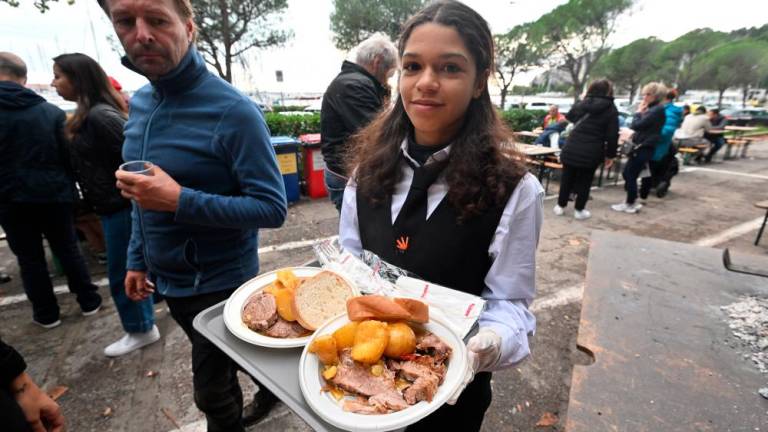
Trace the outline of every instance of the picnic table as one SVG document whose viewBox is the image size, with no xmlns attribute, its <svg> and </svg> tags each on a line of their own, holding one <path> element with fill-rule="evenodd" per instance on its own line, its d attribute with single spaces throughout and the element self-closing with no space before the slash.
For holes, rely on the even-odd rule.
<svg viewBox="0 0 768 432">
<path fill-rule="evenodd" d="M 692 245 L 615 233 L 595 231 L 592 236 L 577 344 L 580 350 L 593 358 L 593 364 L 574 366 L 566 425 L 568 432 L 634 431 L 691 431 L 761 430 L 765 427 L 768 401 L 758 394 L 758 388 L 767 386 L 765 377 L 746 356 L 749 349 L 739 346 L 729 327 L 729 315 L 721 308 L 751 296 L 767 298 L 768 286 L 765 278 L 730 272 L 723 267 L 721 250 Z M 768 268 L 768 261 L 763 257 L 738 256 L 738 260 L 756 268 Z"/>
<path fill-rule="evenodd" d="M 758 127 L 729 125 L 725 126 L 725 130 L 734 133 L 728 140 L 728 145 L 724 155 L 724 159 L 731 159 L 731 146 L 741 146 L 741 157 L 746 157 L 747 148 L 750 142 L 749 138 L 744 137 L 744 133 L 751 132 L 758 130 Z"/>
</svg>

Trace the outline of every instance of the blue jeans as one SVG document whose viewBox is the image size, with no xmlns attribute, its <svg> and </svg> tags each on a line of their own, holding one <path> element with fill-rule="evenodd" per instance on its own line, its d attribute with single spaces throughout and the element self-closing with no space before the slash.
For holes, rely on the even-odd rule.
<svg viewBox="0 0 768 432">
<path fill-rule="evenodd" d="M 124 286 L 124 282 L 126 275 L 127 251 L 131 233 L 131 211 L 130 207 L 112 214 L 100 216 L 105 237 L 107 252 L 107 268 L 110 290 L 124 330 L 129 333 L 143 333 L 152 329 L 154 322 L 153 302 L 151 297 L 140 302 L 136 302 L 127 297 Z"/>
<path fill-rule="evenodd" d="M 638 195 L 638 191 L 637 180 L 643 169 L 653 157 L 654 149 L 651 147 L 646 147 L 638 150 L 635 156 L 631 156 L 625 166 L 623 174 L 625 182 L 625 189 L 627 192 L 626 204 L 634 204 Z M 643 179 L 643 189 L 650 189 L 651 177 L 647 177 Z"/>
<path fill-rule="evenodd" d="M 328 191 L 330 200 L 331 200 L 338 211 L 340 212 L 342 206 L 344 190 L 348 179 L 332 171 L 325 169 L 324 174 L 324 179 L 327 191 Z"/>
</svg>

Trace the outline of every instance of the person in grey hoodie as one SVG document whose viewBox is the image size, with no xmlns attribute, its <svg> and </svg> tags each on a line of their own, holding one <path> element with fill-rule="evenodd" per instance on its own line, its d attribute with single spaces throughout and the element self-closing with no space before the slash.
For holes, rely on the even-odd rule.
<svg viewBox="0 0 768 432">
<path fill-rule="evenodd" d="M 0 223 L 6 234 L 9 247 L 17 257 L 24 289 L 33 309 L 33 322 L 47 329 L 61 325 L 59 308 L 48 272 L 42 238 L 46 238 L 55 256 L 59 259 L 66 275 L 70 292 L 75 294 L 84 316 L 95 314 L 100 308 L 102 300 L 91 280 L 85 261 L 78 247 L 74 224 L 74 207 L 75 189 L 68 165 L 63 131 L 65 118 L 64 112 L 24 86 L 26 82 L 26 64 L 12 53 L 0 52 L 0 168 Z"/>
</svg>

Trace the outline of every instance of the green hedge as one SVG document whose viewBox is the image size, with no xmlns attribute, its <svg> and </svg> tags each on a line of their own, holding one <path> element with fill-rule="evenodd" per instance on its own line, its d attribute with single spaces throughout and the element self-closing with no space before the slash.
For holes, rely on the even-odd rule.
<svg viewBox="0 0 768 432">
<path fill-rule="evenodd" d="M 297 137 L 300 135 L 308 133 L 320 133 L 320 117 L 319 113 L 314 113 L 306 115 L 285 115 L 273 112 L 265 113 L 265 117 L 272 136 L 290 136 Z"/>
<path fill-rule="evenodd" d="M 302 134 L 309 133 L 320 133 L 320 113 L 315 113 L 304 115 L 285 115 L 273 112 L 267 112 L 265 117 L 271 133 L 274 136 L 281 136 L 285 135 L 297 137 Z M 513 131 L 528 131 L 540 126 L 546 113 L 544 110 L 535 110 L 511 109 L 500 113 L 503 120 Z"/>
<path fill-rule="evenodd" d="M 543 120 L 547 113 L 546 111 L 542 110 L 509 109 L 511 110 L 501 111 L 500 114 L 504 122 L 514 131 L 529 131 L 541 126 Z"/>
<path fill-rule="evenodd" d="M 289 105 L 285 106 L 279 105 L 273 105 L 272 108 L 272 112 L 278 113 L 281 112 L 287 112 L 304 111 L 304 109 L 308 106 L 306 105 Z"/>
</svg>

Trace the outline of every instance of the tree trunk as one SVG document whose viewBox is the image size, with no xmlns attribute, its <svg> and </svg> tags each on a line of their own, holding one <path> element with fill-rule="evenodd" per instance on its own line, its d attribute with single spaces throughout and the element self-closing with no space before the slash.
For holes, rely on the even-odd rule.
<svg viewBox="0 0 768 432">
<path fill-rule="evenodd" d="M 719 110 L 722 106 L 722 100 L 724 92 L 727 89 L 719 89 L 718 92 L 718 101 L 717 105 Z"/>
<path fill-rule="evenodd" d="M 500 107 L 503 112 L 505 108 L 505 104 L 507 93 L 508 91 L 506 87 L 505 87 L 501 89 L 500 97 L 501 97 L 500 103 Z"/>
<path fill-rule="evenodd" d="M 222 25 L 222 31 L 224 50 L 224 74 L 223 79 L 230 83 L 232 82 L 232 73 L 231 69 L 232 61 L 232 48 L 231 33 L 229 17 L 229 8 L 226 0 L 219 0 L 219 7 L 221 15 Z"/>
<path fill-rule="evenodd" d="M 632 104 L 634 100 L 635 94 L 637 90 L 637 85 L 635 84 L 631 84 L 628 89 L 629 91 L 629 105 L 633 105 Z"/>
<path fill-rule="evenodd" d="M 749 90 L 749 86 L 747 85 L 748 86 L 744 86 L 742 90 L 742 108 L 745 108 L 746 106 L 746 102 Z"/>
</svg>

